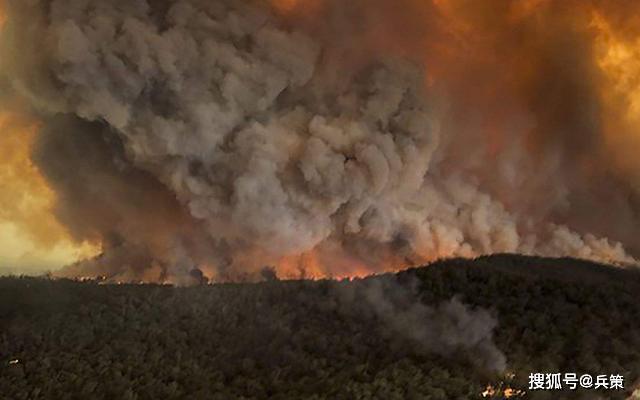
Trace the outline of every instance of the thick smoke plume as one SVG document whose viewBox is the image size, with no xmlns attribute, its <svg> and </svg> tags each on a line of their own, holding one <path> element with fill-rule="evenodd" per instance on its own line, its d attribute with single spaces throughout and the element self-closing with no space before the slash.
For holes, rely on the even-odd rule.
<svg viewBox="0 0 640 400">
<path fill-rule="evenodd" d="M 509 252 L 570 256 L 625 263 L 634 261 L 620 242 L 636 253 L 637 192 L 626 170 L 612 161 L 612 149 L 603 138 L 605 113 L 598 85 L 606 80 L 595 59 L 597 34 L 591 29 L 594 9 L 607 21 L 622 16 L 615 7 L 602 4 L 498 1 L 481 5 L 472 1 L 317 1 L 281 2 L 185 0 L 177 1 L 7 0 L 7 22 L 1 37 L 1 70 L 15 97 L 27 102 L 44 125 L 34 149 L 34 159 L 58 196 L 56 214 L 76 239 L 102 242 L 104 256 L 68 267 L 66 274 L 103 274 L 127 279 L 184 280 L 196 265 L 214 279 L 234 279 L 258 271 L 265 265 L 275 265 L 281 275 L 335 276 L 380 271 L 445 256 Z"/>
</svg>

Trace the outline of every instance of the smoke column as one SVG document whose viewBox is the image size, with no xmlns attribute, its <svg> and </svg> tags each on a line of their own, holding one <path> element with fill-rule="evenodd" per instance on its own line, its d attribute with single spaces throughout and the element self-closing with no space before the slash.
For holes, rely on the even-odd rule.
<svg viewBox="0 0 640 400">
<path fill-rule="evenodd" d="M 613 45 L 634 48 L 638 36 L 618 2 L 475 1 L 275 1 L 183 0 L 179 1 L 6 0 L 6 23 L 0 37 L 0 76 L 8 91 L 1 102 L 24 104 L 41 124 L 31 156 L 57 196 L 55 215 L 76 241 L 102 242 L 103 255 L 64 268 L 63 275 L 101 274 L 126 280 L 181 281 L 196 266 L 218 281 L 250 276 L 272 264 L 282 276 L 343 276 L 395 269 L 445 256 L 470 256 L 498 252 L 570 256 L 629 264 L 640 249 L 637 237 L 637 193 L 634 150 L 632 91 L 621 77 L 635 76 L 636 71 L 622 68 L 610 51 Z"/>
<path fill-rule="evenodd" d="M 333 297 L 338 299 L 337 303 L 342 314 L 350 318 L 378 319 L 384 335 L 400 342 L 398 348 L 411 348 L 413 352 L 426 354 L 433 353 L 448 357 L 461 357 L 466 358 L 482 370 L 504 371 L 507 365 L 506 358 L 493 341 L 493 332 L 498 324 L 492 313 L 483 308 L 471 309 L 455 297 L 434 307 L 428 306 L 419 300 L 419 280 L 411 276 L 402 283 L 388 275 L 368 279 L 337 283 L 330 291 Z"/>
</svg>

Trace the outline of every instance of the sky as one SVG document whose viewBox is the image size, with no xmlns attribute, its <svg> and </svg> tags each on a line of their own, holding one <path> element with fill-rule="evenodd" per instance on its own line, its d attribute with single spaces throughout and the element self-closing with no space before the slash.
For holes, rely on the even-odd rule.
<svg viewBox="0 0 640 400">
<path fill-rule="evenodd" d="M 85 259 L 66 271 L 71 275 L 101 274 L 151 280 L 188 274 L 195 265 L 220 278 L 259 273 L 267 264 L 287 276 L 349 276 L 394 270 L 444 257 L 469 257 L 500 252 L 576 257 L 628 265 L 640 254 L 640 177 L 637 154 L 640 147 L 640 31 L 638 3 L 620 1 L 472 0 L 365 0 L 205 1 L 199 0 L 135 1 L 0 0 L 0 110 L 0 265 L 24 272 L 55 268 Z"/>
</svg>

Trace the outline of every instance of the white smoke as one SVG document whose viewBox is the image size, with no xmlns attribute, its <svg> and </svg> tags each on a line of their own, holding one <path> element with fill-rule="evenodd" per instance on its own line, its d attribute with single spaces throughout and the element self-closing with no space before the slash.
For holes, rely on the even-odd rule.
<svg viewBox="0 0 640 400">
<path fill-rule="evenodd" d="M 167 1 L 153 5 L 143 0 L 28 0 L 8 0 L 8 33 L 3 36 L 2 66 L 16 90 L 45 115 L 64 113 L 104 124 L 124 142 L 128 162 L 158 178 L 204 228 L 202 234 L 213 242 L 223 242 L 230 262 L 249 251 L 262 256 L 256 265 L 237 266 L 252 269 L 281 258 L 337 244 L 344 252 L 366 260 L 374 271 L 390 267 L 362 252 L 359 242 L 386 249 L 401 240 L 414 263 L 443 256 L 468 256 L 497 252 L 514 252 L 583 257 L 596 260 L 632 262 L 620 244 L 574 232 L 569 227 L 530 220 L 505 207 L 471 177 L 438 169 L 439 160 L 446 159 L 453 132 L 442 132 L 443 111 L 436 94 L 427 91 L 422 68 L 390 57 L 370 60 L 367 67 L 345 72 L 347 82 L 327 84 L 322 73 L 324 43 L 302 33 L 283 29 L 266 5 L 251 2 L 194 0 Z"/>
</svg>

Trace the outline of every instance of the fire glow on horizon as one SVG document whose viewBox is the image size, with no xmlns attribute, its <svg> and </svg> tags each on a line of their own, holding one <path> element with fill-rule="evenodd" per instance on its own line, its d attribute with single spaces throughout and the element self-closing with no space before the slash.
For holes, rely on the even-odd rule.
<svg viewBox="0 0 640 400">
<path fill-rule="evenodd" d="M 166 223 L 124 229 L 146 235 L 133 245 L 155 254 L 113 260 L 135 264 L 133 280 L 165 280 L 167 263 L 193 263 L 209 277 L 223 279 L 225 262 L 256 272 L 262 259 L 284 278 L 354 277 L 394 270 L 447 256 L 471 256 L 500 251 L 568 255 L 607 261 L 630 261 L 619 242 L 637 252 L 640 243 L 630 243 L 631 231 L 607 227 L 591 232 L 599 218 L 581 215 L 551 224 L 551 234 L 534 228 L 566 206 L 564 185 L 574 180 L 573 171 L 560 177 L 570 164 L 586 181 L 605 170 L 623 183 L 624 190 L 638 190 L 639 168 L 636 155 L 640 145 L 640 32 L 629 23 L 618 24 L 619 11 L 599 1 L 571 2 L 571 13 L 549 0 L 500 1 L 485 9 L 460 0 L 401 1 L 395 6 L 380 0 L 360 9 L 331 0 L 271 0 L 274 44 L 282 41 L 294 47 L 310 38 L 323 45 L 316 61 L 312 50 L 299 50 L 309 64 L 277 53 L 257 56 L 275 62 L 269 68 L 299 69 L 311 76 L 291 78 L 291 91 L 298 90 L 297 79 L 316 90 L 343 86 L 373 60 L 398 57 L 425 68 L 423 80 L 427 93 L 449 90 L 448 100 L 456 106 L 443 122 L 444 132 L 433 133 L 437 138 L 406 135 L 416 116 L 405 116 L 402 134 L 388 142 L 389 132 L 367 143 L 366 134 L 378 135 L 376 124 L 357 114 L 372 104 L 384 111 L 384 102 L 396 95 L 391 87 L 386 98 L 372 100 L 334 119 L 322 115 L 327 104 L 307 111 L 309 115 L 277 109 L 279 102 L 264 107 L 275 115 L 273 137 L 281 130 L 292 129 L 291 135 L 273 141 L 287 156 L 265 146 L 266 162 L 275 164 L 285 200 L 269 199 L 282 214 L 279 227 L 300 231 L 280 238 L 267 226 L 238 223 L 239 210 L 216 211 L 225 200 L 241 198 L 237 189 L 242 182 L 251 201 L 259 187 L 249 178 L 232 182 L 232 194 L 224 193 L 229 182 L 211 182 L 234 174 L 238 171 L 217 172 L 196 182 L 180 176 L 185 171 L 204 174 L 216 163 L 192 149 L 161 149 L 175 159 L 186 158 L 190 165 L 170 170 L 174 164 L 152 165 L 163 157 L 139 153 L 127 161 L 164 185 L 160 191 L 185 210 L 169 210 Z M 0 122 L 0 147 L 12 156 L 0 159 L 4 209 L 0 213 L 0 237 L 6 245 L 0 249 L 0 263 L 55 267 L 92 257 L 109 247 L 126 248 L 117 223 L 99 243 L 90 244 L 82 235 L 73 235 L 56 217 L 56 207 L 63 196 L 30 159 L 39 124 L 11 110 L 3 110 Z M 66 104 L 67 112 L 92 121 L 104 121 L 127 142 L 141 138 L 128 131 L 129 109 L 139 104 L 134 101 L 109 114 L 86 117 L 88 109 Z M 76 46 L 58 46 L 53 52 L 70 64 L 87 61 L 75 52 L 95 50 L 83 35 L 92 28 L 61 24 L 59 35 Z M 321 140 L 314 150 L 330 149 L 325 156 L 310 157 L 301 178 L 290 179 L 291 169 L 301 165 L 307 132 L 294 131 L 307 124 Z M 345 180 L 361 176 L 370 186 L 357 195 L 343 189 L 321 169 L 332 165 L 345 173 Z M 210 243 L 192 238 L 224 230 L 223 239 L 240 243 L 230 256 L 211 256 Z M 567 67 L 561 61 L 565 58 L 582 62 L 580 72 L 590 81 L 565 84 L 552 74 Z M 404 192 L 391 181 L 414 173 L 430 177 L 432 186 Z M 173 129 L 204 125 L 215 119 L 203 111 L 218 97 L 214 96 L 192 114 L 195 121 L 176 122 Z M 562 43 L 556 48 L 548 44 L 568 31 L 572 40 L 587 42 L 579 55 L 553 53 L 573 48 Z M 106 49 L 91 65 L 118 70 L 127 66 Z M 566 149 L 583 140 L 583 132 L 557 137 L 576 127 L 597 133 L 587 140 L 603 145 L 584 145 L 581 152 Z M 240 54 L 233 73 L 249 71 L 253 55 L 231 47 Z M 228 91 L 238 90 L 239 104 L 253 94 L 232 78 L 224 81 Z M 187 244 L 169 255 L 172 225 Z M 326 19 L 344 31 L 336 33 L 313 21 Z M 364 93 L 355 91 L 339 99 L 348 105 Z M 163 52 L 160 67 L 181 64 Z M 544 97 L 549 93 L 561 105 L 549 111 Z M 128 157 L 151 142 L 139 142 L 126 149 Z M 584 128 L 583 115 L 590 112 L 598 122 Z M 181 140 L 161 138 L 168 147 L 186 146 Z M 268 251 L 260 243 L 274 238 L 278 250 Z M 362 26 L 356 29 L 348 20 L 361 12 Z M 471 110 L 476 113 L 473 127 L 462 124 Z M 594 91 L 597 105 L 580 103 Z M 97 101 L 111 101 L 119 95 L 109 92 Z M 174 70 L 175 87 L 181 87 L 183 78 Z M 374 127 L 370 133 L 357 133 L 368 123 Z M 6 17 L 0 0 L 0 30 Z M 448 153 L 434 155 L 441 142 Z M 296 180 L 304 179 L 310 187 L 298 188 Z M 156 61 L 151 57 L 139 66 L 147 68 Z M 183 110 L 171 117 L 193 117 Z M 154 45 L 174 37 L 155 37 Z M 73 78 L 72 83 L 82 86 L 87 80 Z M 263 217 L 249 212 L 245 221 Z M 470 175 L 469 182 L 449 178 Z M 407 115 L 422 106 L 408 105 Z M 331 203 L 344 203 L 328 213 Z M 340 245 L 360 234 L 348 247 Z M 390 117 L 383 125 L 392 125 L 398 122 Z M 434 161 L 420 165 L 420 160 L 433 157 Z M 72 273 L 84 276 L 81 265 Z M 558 180 L 555 188 L 545 174 Z M 581 231 L 570 230 L 576 220 Z M 80 98 L 93 95 L 90 87 Z M 525 175 L 540 168 L 538 176 Z M 165 131 L 162 125 L 149 134 Z M 327 226 L 310 226 L 316 220 Z M 58 77 L 69 78 L 65 69 Z M 407 140 L 413 147 L 400 147 Z"/>
<path fill-rule="evenodd" d="M 55 194 L 48 186 L 45 180 L 30 159 L 30 149 L 38 128 L 36 124 L 15 114 L 0 112 L 0 148 L 3 154 L 0 160 L 0 180 L 2 187 L 0 195 L 0 267 L 11 267 L 24 272 L 40 272 L 84 258 L 94 256 L 99 250 L 96 246 L 86 243 L 74 243 L 52 213 L 55 202 Z"/>
<path fill-rule="evenodd" d="M 0 194 L 0 267 L 24 273 L 38 273 L 57 268 L 84 258 L 95 256 L 99 251 L 99 245 L 85 243 L 75 243 L 56 219 L 53 213 L 55 202 L 55 194 L 31 160 L 31 148 L 38 129 L 38 124 L 25 115 L 21 115 L 14 110 L 0 108 L 0 181 L 2 188 Z M 6 15 L 4 9 L 4 0 L 0 0 L 0 40 L 2 30 L 6 22 Z"/>
</svg>

